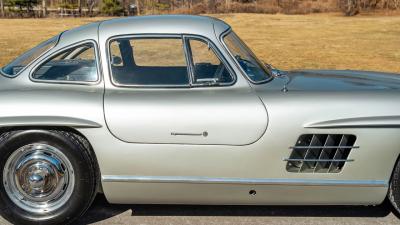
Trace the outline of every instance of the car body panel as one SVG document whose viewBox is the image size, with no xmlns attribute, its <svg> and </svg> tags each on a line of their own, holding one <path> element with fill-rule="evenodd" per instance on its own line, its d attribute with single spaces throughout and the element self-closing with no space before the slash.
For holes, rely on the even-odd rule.
<svg viewBox="0 0 400 225">
<path fill-rule="evenodd" d="M 104 103 L 106 122 L 111 132 L 118 138 L 126 142 L 147 143 L 164 143 L 234 145 L 246 145 L 257 141 L 264 133 L 267 128 L 268 121 L 266 109 L 260 100 L 250 88 L 213 87 L 215 88 L 198 88 L 194 90 L 187 88 L 168 90 L 125 89 L 116 91 L 106 91 Z"/>
<path fill-rule="evenodd" d="M 74 129 L 88 139 L 95 153 L 102 178 L 102 189 L 108 201 L 114 203 L 220 204 L 354 204 L 358 205 L 379 204 L 385 198 L 393 169 L 400 152 L 399 125 L 400 110 L 398 80 L 395 75 L 360 71 L 293 71 L 263 84 L 251 84 L 222 43 L 220 36 L 231 28 L 221 21 L 207 17 L 189 16 L 147 16 L 118 19 L 95 23 L 62 33 L 58 44 L 26 68 L 19 76 L 12 78 L 0 77 L 0 127 L 65 127 Z M 112 83 L 109 67 L 108 40 L 115 36 L 155 34 L 195 35 L 205 37 L 217 47 L 236 76 L 236 81 L 232 86 L 178 89 L 156 88 L 119 87 Z M 351 134 L 357 136 L 355 145 L 360 147 L 352 150 L 349 157 L 355 161 L 347 162 L 340 173 L 295 173 L 287 171 L 285 158 L 289 156 L 299 136 L 305 134 Z M 69 46 L 88 40 L 97 43 L 98 51 L 99 81 L 90 83 L 37 82 L 30 79 L 31 72 L 48 58 Z M 198 132 L 209 131 L 208 139 L 203 137 L 173 137 L 170 132 Z M 213 113 L 227 115 L 227 117 L 212 117 Z M 161 116 L 154 119 L 153 114 L 161 112 Z M 249 195 L 250 190 L 258 191 L 256 195 Z"/>
<path fill-rule="evenodd" d="M 59 84 L 37 83 L 33 85 L 34 88 L 25 89 L 21 86 L 15 86 L 10 90 L 0 90 L 0 100 L 2 104 L 2 108 L 0 111 L 0 126 L 4 127 L 23 126 L 36 126 L 57 127 L 64 126 L 76 128 L 100 128 L 105 126 L 104 121 L 102 101 L 103 95 L 102 93 L 103 89 L 101 86 L 70 86 Z"/>
<path fill-rule="evenodd" d="M 289 78 L 288 89 L 296 91 L 334 91 L 338 92 L 349 91 L 353 92 L 363 90 L 398 90 L 400 87 L 400 80 L 397 74 L 382 73 L 363 71 L 353 71 L 349 70 L 345 71 L 335 70 L 305 70 L 303 71 L 293 71 L 286 73 Z"/>
</svg>

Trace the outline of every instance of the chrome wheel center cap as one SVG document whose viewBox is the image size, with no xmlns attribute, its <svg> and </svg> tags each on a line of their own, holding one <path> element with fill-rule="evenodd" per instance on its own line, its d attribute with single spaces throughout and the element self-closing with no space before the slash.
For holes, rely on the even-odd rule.
<svg viewBox="0 0 400 225">
<path fill-rule="evenodd" d="M 57 182 L 56 178 L 49 167 L 46 163 L 37 163 L 26 170 L 26 174 L 21 174 L 19 183 L 23 183 L 22 188 L 26 193 L 33 197 L 37 197 L 39 195 L 45 195 L 49 192 L 54 191 L 54 187 Z M 26 183 L 25 181 L 26 178 Z"/>
<path fill-rule="evenodd" d="M 39 173 L 34 173 L 36 174 L 32 174 L 29 178 L 29 185 L 32 189 L 39 190 L 37 189 L 42 189 L 45 183 L 44 180 L 45 178 Z"/>
</svg>

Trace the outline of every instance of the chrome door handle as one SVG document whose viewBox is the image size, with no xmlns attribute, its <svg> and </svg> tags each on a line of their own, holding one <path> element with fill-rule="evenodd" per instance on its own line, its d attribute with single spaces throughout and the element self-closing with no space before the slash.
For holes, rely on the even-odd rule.
<svg viewBox="0 0 400 225">
<path fill-rule="evenodd" d="M 192 133 L 176 132 L 171 132 L 171 135 L 174 136 L 201 136 L 206 137 L 208 136 L 208 132 L 205 131 L 201 133 Z"/>
</svg>

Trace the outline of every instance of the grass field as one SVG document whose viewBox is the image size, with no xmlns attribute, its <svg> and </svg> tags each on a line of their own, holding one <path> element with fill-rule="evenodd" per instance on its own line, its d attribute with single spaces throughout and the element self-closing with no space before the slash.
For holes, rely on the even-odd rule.
<svg viewBox="0 0 400 225">
<path fill-rule="evenodd" d="M 227 15 L 214 15 L 232 25 L 235 31 L 242 37 L 261 59 L 283 69 L 296 69 L 303 68 L 316 69 L 320 68 L 339 69 L 356 69 L 395 72 L 400 73 L 400 16 L 371 16 L 343 17 L 337 14 L 288 15 L 242 14 L 229 14 Z M 66 19 L 0 19 L 0 65 L 3 65 L 24 51 L 34 46 L 38 43 L 64 30 L 104 18 L 90 18 L 77 19 L 70 18 Z"/>
</svg>

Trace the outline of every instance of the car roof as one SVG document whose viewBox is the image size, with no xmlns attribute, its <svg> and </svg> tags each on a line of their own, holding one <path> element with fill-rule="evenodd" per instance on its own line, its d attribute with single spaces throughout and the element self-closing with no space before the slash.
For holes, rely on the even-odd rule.
<svg viewBox="0 0 400 225">
<path fill-rule="evenodd" d="M 229 25 L 218 19 L 206 16 L 182 15 L 154 15 L 150 16 L 140 16 L 119 18 L 101 22 L 99 29 L 99 33 L 110 36 L 125 34 L 163 34 L 167 33 L 174 34 L 188 34 L 207 35 L 210 31 L 214 32 L 214 27 L 225 30 L 229 29 Z"/>
<path fill-rule="evenodd" d="M 90 39 L 95 40 L 100 39 L 100 41 L 109 39 L 111 37 L 120 35 L 141 34 L 190 34 L 199 35 L 207 37 L 218 36 L 222 33 L 230 28 L 230 26 L 221 20 L 207 16 L 183 15 L 153 15 L 149 16 L 141 16 L 125 17 L 96 22 L 85 25 L 63 32 L 58 46 L 61 47 L 84 40 Z"/>
</svg>

